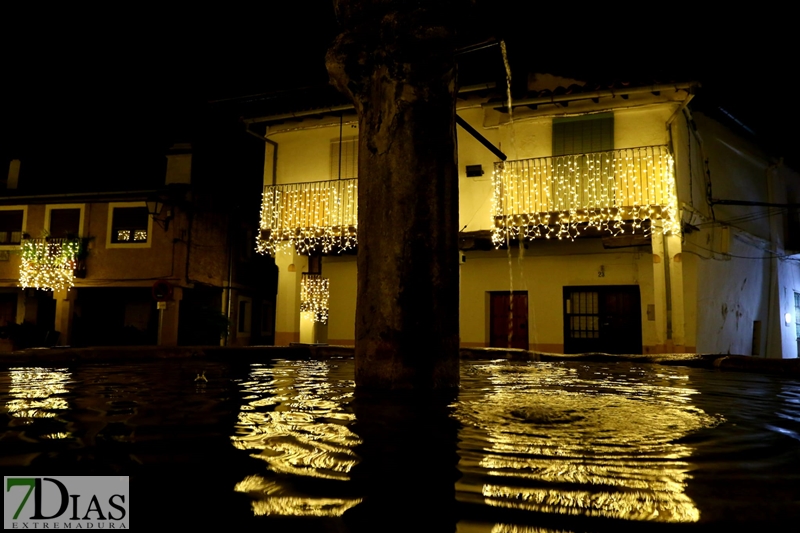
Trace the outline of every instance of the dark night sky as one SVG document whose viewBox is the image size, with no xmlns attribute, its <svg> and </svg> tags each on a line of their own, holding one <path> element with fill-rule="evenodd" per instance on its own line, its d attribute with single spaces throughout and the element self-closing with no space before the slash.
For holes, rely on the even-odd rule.
<svg viewBox="0 0 800 533">
<path fill-rule="evenodd" d="M 163 179 L 163 151 L 176 139 L 230 147 L 232 160 L 247 151 L 257 152 L 258 141 L 244 134 L 232 116 L 217 117 L 209 101 L 325 82 L 324 53 L 336 30 L 332 6 L 329 0 L 315 0 L 281 5 L 266 2 L 257 11 L 233 10 L 208 12 L 120 11 L 102 13 L 89 9 L 6 14 L 0 51 L 2 90 L 0 94 L 0 164 L 15 156 L 23 159 L 23 178 L 50 184 L 61 182 L 118 184 Z M 603 80 L 701 80 L 705 92 L 771 141 L 777 152 L 789 155 L 800 140 L 795 123 L 800 118 L 792 81 L 797 72 L 797 45 L 791 42 L 779 12 L 735 21 L 707 17 L 704 21 L 689 12 L 672 11 L 659 17 L 644 14 L 639 28 L 624 27 L 617 13 L 578 13 L 579 8 L 510 8 L 511 2 L 479 2 L 480 13 L 466 19 L 471 27 L 465 41 L 496 35 L 506 38 L 514 71 L 552 71 Z M 501 66 L 497 48 L 469 60 L 474 65 L 486 61 Z"/>
</svg>

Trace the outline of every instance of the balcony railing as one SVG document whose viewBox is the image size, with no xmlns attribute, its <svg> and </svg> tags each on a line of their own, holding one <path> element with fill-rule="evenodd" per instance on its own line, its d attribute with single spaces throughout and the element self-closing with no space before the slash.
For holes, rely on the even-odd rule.
<svg viewBox="0 0 800 533">
<path fill-rule="evenodd" d="M 493 241 L 497 247 L 511 238 L 564 238 L 573 239 L 588 227 L 613 234 L 629 231 L 650 232 L 653 220 L 660 220 L 664 233 L 677 232 L 678 226 L 673 159 L 666 146 L 647 146 L 618 150 L 510 161 L 497 163 L 493 177 L 493 212 L 494 218 Z"/>
<path fill-rule="evenodd" d="M 83 242 L 80 238 L 41 238 L 37 239 L 22 239 L 21 244 L 20 286 L 24 288 L 33 288 L 45 290 L 54 290 L 69 289 L 74 286 L 75 272 L 78 268 L 79 258 L 82 252 Z"/>
<path fill-rule="evenodd" d="M 319 250 L 326 253 L 343 251 L 354 247 L 357 243 L 357 219 L 358 179 L 342 179 L 325 181 L 287 184 L 265 187 L 262 199 L 260 226 L 260 234 L 257 240 L 257 250 L 262 253 L 274 254 L 282 249 L 294 246 L 299 253 L 306 253 L 312 250 Z"/>
</svg>

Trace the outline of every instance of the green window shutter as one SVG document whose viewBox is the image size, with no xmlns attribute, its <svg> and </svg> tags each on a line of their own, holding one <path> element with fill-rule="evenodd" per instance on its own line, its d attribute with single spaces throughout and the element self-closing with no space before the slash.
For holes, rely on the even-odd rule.
<svg viewBox="0 0 800 533">
<path fill-rule="evenodd" d="M 614 124 L 613 113 L 602 113 L 577 117 L 553 118 L 553 156 L 587 153 L 601 151 L 614 150 Z"/>
</svg>

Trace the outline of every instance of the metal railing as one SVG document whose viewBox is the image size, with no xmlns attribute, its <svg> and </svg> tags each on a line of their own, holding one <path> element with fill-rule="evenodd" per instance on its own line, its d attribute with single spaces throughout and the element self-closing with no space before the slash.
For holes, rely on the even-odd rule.
<svg viewBox="0 0 800 533">
<path fill-rule="evenodd" d="M 648 231 L 650 226 L 646 221 L 662 219 L 665 232 L 675 231 L 677 210 L 673 159 L 666 146 L 646 146 L 617 150 L 509 161 L 496 163 L 493 178 L 494 243 L 499 244 L 510 238 L 566 237 L 574 238 L 587 226 L 613 233 L 621 231 L 623 222 L 631 222 L 633 230 Z"/>
<path fill-rule="evenodd" d="M 294 246 L 301 254 L 316 249 L 325 252 L 340 251 L 355 247 L 357 243 L 357 223 L 358 179 L 347 179 L 297 183 L 272 186 L 266 186 L 263 193 L 260 222 L 260 233 L 257 239 L 257 250 L 262 253 L 274 254 L 281 249 Z"/>
</svg>

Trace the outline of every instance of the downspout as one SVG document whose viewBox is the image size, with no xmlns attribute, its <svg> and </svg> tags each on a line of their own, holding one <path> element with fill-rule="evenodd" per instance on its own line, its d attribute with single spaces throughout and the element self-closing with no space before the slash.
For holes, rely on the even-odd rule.
<svg viewBox="0 0 800 533">
<path fill-rule="evenodd" d="M 233 247 L 230 233 L 230 227 L 229 225 L 228 236 L 229 243 L 228 250 L 228 277 L 226 290 L 227 294 L 223 301 L 225 308 L 225 312 L 228 323 L 228 330 L 223 340 L 223 346 L 227 346 L 229 342 L 229 338 L 231 334 L 231 330 L 232 326 L 231 321 L 231 314 L 232 292 L 231 288 L 232 284 L 232 267 Z"/>
<path fill-rule="evenodd" d="M 268 144 L 274 148 L 274 153 L 272 167 L 272 186 L 276 185 L 277 168 L 278 150 L 278 146 L 277 142 L 273 141 L 265 136 L 254 131 L 250 129 L 250 125 L 254 122 L 249 121 L 245 121 L 245 131 L 250 134 Z"/>
</svg>

